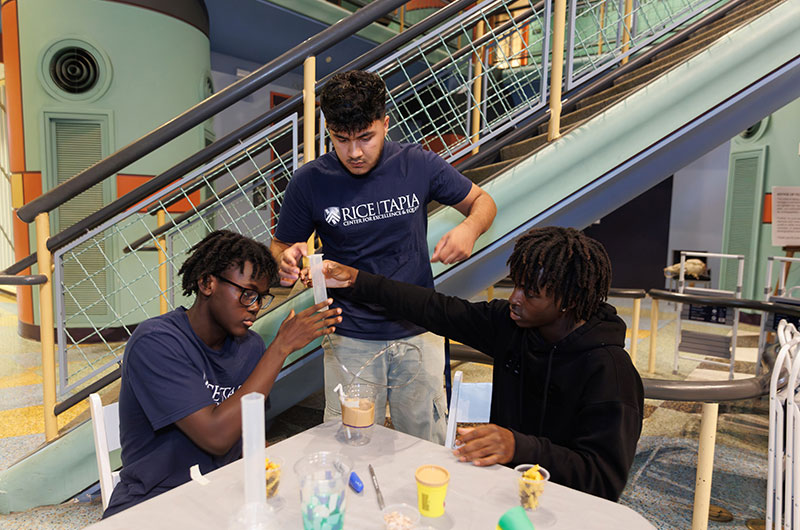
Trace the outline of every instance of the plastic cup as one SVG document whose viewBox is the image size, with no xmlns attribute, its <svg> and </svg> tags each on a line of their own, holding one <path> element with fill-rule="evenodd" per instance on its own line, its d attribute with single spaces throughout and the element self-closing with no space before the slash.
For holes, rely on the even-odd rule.
<svg viewBox="0 0 800 530">
<path fill-rule="evenodd" d="M 420 515 L 416 508 L 404 503 L 387 505 L 382 511 L 385 530 L 405 530 L 416 529 L 420 519 Z"/>
<path fill-rule="evenodd" d="M 449 472 L 443 467 L 435 465 L 423 465 L 416 469 L 415 476 L 417 485 L 418 499 L 418 508 L 421 515 L 425 517 L 434 518 L 444 515 L 445 499 L 450 477 Z"/>
<path fill-rule="evenodd" d="M 497 530 L 534 530 L 534 526 L 531 522 L 525 510 L 521 506 L 517 506 L 506 511 L 500 519 L 497 526 Z"/>
<path fill-rule="evenodd" d="M 347 457 L 338 453 L 326 452 L 317 452 L 301 458 L 295 465 L 295 470 L 299 476 L 301 508 L 304 530 L 342 530 L 344 526 L 347 482 L 352 468 L 352 461 Z"/>
<path fill-rule="evenodd" d="M 278 493 L 283 465 L 283 460 L 279 457 L 267 457 L 265 464 L 266 486 L 266 497 L 269 499 L 275 497 Z"/>
<path fill-rule="evenodd" d="M 341 401 L 342 419 L 344 431 L 344 439 L 347 444 L 359 446 L 370 442 L 372 429 L 374 424 L 376 389 L 373 385 L 363 384 L 352 384 L 343 386 L 343 393 L 344 397 Z"/>
<path fill-rule="evenodd" d="M 525 509 L 531 511 L 535 510 L 539 504 L 539 500 L 543 492 L 546 483 L 550 477 L 549 471 L 539 465 L 538 469 L 543 478 L 540 480 L 536 480 L 523 477 L 524 472 L 535 466 L 532 464 L 520 464 L 513 469 L 521 474 L 518 476 L 518 488 L 520 500 L 520 505 Z"/>
</svg>

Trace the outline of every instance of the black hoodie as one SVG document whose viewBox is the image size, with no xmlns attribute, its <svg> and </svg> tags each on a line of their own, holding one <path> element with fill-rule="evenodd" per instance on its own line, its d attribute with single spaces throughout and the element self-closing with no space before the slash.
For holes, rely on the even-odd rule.
<svg viewBox="0 0 800 530">
<path fill-rule="evenodd" d="M 547 343 L 535 329 L 519 328 L 509 316 L 509 303 L 505 300 L 475 303 L 437 293 L 433 290 L 394 281 L 361 271 L 354 286 L 348 290 L 354 300 L 382 305 L 392 314 L 474 348 L 494 358 L 491 412 L 491 422 L 512 431 L 515 439 L 515 452 L 511 464 L 536 463 L 548 469 L 554 482 L 615 501 L 623 490 L 635 453 L 643 419 L 643 386 L 638 373 L 623 348 L 626 327 L 612 306 L 605 304 L 583 325 L 555 344 Z"/>
</svg>

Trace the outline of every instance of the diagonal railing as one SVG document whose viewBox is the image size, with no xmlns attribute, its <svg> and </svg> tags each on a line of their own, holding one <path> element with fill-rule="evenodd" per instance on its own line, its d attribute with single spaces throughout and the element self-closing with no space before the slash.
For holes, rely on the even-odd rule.
<svg viewBox="0 0 800 530">
<path fill-rule="evenodd" d="M 48 212 L 151 152 L 404 3 L 400 0 L 378 0 L 285 54 L 18 210 L 18 217 L 39 227 L 37 253 L 39 268 L 47 276 L 53 251 L 58 363 L 58 396 L 63 398 L 118 367 L 125 340 L 140 321 L 188 302 L 177 289 L 176 273 L 188 250 L 211 230 L 229 228 L 264 242 L 270 241 L 288 182 L 303 157 L 311 159 L 310 143 L 325 146 L 324 137 L 300 142 L 301 129 L 316 128 L 317 116 L 299 113 L 303 95 L 295 96 L 59 234 L 49 237 Z M 527 118 L 546 109 L 549 86 L 553 10 L 551 1 L 458 0 L 344 67 L 366 69 L 380 73 L 389 87 L 390 140 L 419 142 L 455 163 L 475 153 L 485 142 L 494 141 Z M 652 43 L 720 2 L 705 0 L 664 0 L 653 10 L 654 2 L 621 2 L 631 8 L 602 20 L 584 14 L 597 8 L 598 2 L 572 2 L 568 8 L 567 71 L 561 83 L 589 82 L 591 74 L 620 64 L 633 55 L 646 52 Z M 592 49 L 585 44 L 593 30 L 584 20 L 595 20 L 604 32 L 602 45 Z M 42 312 L 51 298 L 49 281 L 40 292 Z M 52 351 L 43 332 L 43 352 Z M 43 312 L 41 327 L 48 330 L 49 324 Z M 616 24 L 617 32 L 606 29 L 605 24 Z"/>
</svg>

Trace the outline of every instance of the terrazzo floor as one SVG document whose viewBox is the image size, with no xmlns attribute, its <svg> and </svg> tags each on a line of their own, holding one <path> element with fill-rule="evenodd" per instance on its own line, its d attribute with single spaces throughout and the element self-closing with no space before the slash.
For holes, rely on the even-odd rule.
<svg viewBox="0 0 800 530">
<path fill-rule="evenodd" d="M 700 414 L 700 404 L 647 400 L 642 434 L 628 484 L 620 501 L 643 515 L 659 529 L 690 528 Z M 763 398 L 721 404 L 715 455 L 715 473 L 712 485 L 712 502 L 733 512 L 734 520 L 727 523 L 709 522 L 709 528 L 744 529 L 747 518 L 763 518 L 766 490 L 767 400 Z M 16 305 L 0 300 L 0 404 L 0 471 L 44 442 L 43 434 L 35 432 L 36 405 L 41 409 L 39 344 L 16 336 Z M 647 373 L 650 335 L 650 302 L 646 299 L 642 305 L 636 364 L 643 377 L 671 379 L 725 379 L 723 368 L 692 360 L 680 360 L 678 374 L 672 373 L 676 313 L 662 303 L 657 331 L 656 368 L 654 374 Z M 20 513 L 0 515 L 0 529 L 41 529 L 78 530 L 98 520 L 101 513 L 99 498 L 87 502 L 88 494 L 56 506 L 46 506 Z M 267 432 L 268 439 L 274 443 L 321 423 L 324 400 L 320 391 L 279 416 Z M 754 373 L 755 347 L 754 336 L 759 330 L 754 326 L 740 325 L 737 376 L 747 377 Z M 463 370 L 465 382 L 490 381 L 491 366 L 453 362 L 453 370 Z M 611 300 L 630 329 L 632 318 L 631 300 Z M 689 326 L 725 335 L 731 329 L 689 324 Z M 7 427 L 8 423 L 22 420 L 28 426 L 24 429 Z M 117 389 L 112 386 L 105 391 L 104 400 L 113 399 Z M 83 411 L 70 421 L 75 424 L 85 420 L 87 413 Z M 13 328 L 8 325 L 8 314 L 14 317 Z M 501 297 L 508 294 L 498 289 L 494 296 Z"/>
</svg>

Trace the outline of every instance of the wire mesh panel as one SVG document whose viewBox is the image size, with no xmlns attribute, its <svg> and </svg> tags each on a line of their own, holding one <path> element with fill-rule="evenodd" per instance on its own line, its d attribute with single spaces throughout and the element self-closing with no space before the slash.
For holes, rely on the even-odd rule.
<svg viewBox="0 0 800 530">
<path fill-rule="evenodd" d="M 709 7 L 720 4 L 718 0 L 606 0 L 586 1 L 570 0 L 567 54 L 566 85 L 568 90 L 612 67 L 625 58 L 639 51 Z"/>
<path fill-rule="evenodd" d="M 389 135 L 392 140 L 419 143 L 452 161 L 513 125 L 514 121 L 542 107 L 545 99 L 546 74 L 542 58 L 547 55 L 549 30 L 549 3 L 543 8 L 534 9 L 535 2 L 528 0 L 505 1 L 487 0 L 444 24 L 431 33 L 408 45 L 369 69 L 378 73 L 387 81 L 389 92 L 388 111 L 391 117 Z"/>
<path fill-rule="evenodd" d="M 264 130 L 83 236 L 55 252 L 56 316 L 58 338 L 59 396 L 63 396 L 85 382 L 115 367 L 121 359 L 125 343 L 137 324 L 160 313 L 161 299 L 166 300 L 168 310 L 191 302 L 183 294 L 177 273 L 191 248 L 213 230 L 226 229 L 241 233 L 266 244 L 271 241 L 286 185 L 297 164 L 297 118 L 296 114 Z M 160 210 L 165 213 L 166 223 L 159 227 L 155 213 Z M 162 267 L 166 269 L 166 282 L 160 281 Z"/>
</svg>

